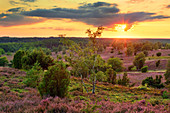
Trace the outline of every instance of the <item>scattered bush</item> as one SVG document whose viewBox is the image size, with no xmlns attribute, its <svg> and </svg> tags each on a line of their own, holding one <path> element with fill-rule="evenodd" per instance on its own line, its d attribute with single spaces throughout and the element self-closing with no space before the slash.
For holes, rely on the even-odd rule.
<svg viewBox="0 0 170 113">
<path fill-rule="evenodd" d="M 19 69 L 23 68 L 22 67 L 22 62 L 21 61 L 23 56 L 27 54 L 26 53 L 24 50 L 19 50 L 14 54 L 13 63 L 13 67 Z"/>
<path fill-rule="evenodd" d="M 120 85 L 126 86 L 129 85 L 129 78 L 127 76 L 127 72 L 125 72 L 122 79 L 119 77 L 118 82 L 119 86 Z"/>
<path fill-rule="evenodd" d="M 7 65 L 8 63 L 7 57 L 5 55 L 4 57 L 0 57 L 0 66 L 4 66 L 3 67 Z"/>
<path fill-rule="evenodd" d="M 106 75 L 103 73 L 105 72 L 99 71 L 96 73 L 96 79 L 99 81 L 106 81 Z"/>
<path fill-rule="evenodd" d="M 133 63 L 136 67 L 137 69 L 141 69 L 145 63 L 145 54 L 142 52 L 136 55 L 134 60 Z"/>
<path fill-rule="evenodd" d="M 160 74 L 158 78 L 158 75 L 156 75 L 156 79 L 153 79 L 153 77 L 148 77 L 142 81 L 142 83 L 143 87 L 146 83 L 149 87 L 159 88 L 163 88 L 164 86 L 161 82 L 162 77 Z"/>
<path fill-rule="evenodd" d="M 65 64 L 61 61 L 62 62 L 58 62 L 56 65 L 49 67 L 49 68 L 45 74 L 44 73 L 44 77 L 38 88 L 41 95 L 42 96 L 49 96 L 49 95 L 53 97 L 57 96 L 61 97 L 65 97 L 67 95 L 68 87 L 68 86 L 70 82 L 70 74 L 68 70 L 65 68 L 67 68 Z"/>
<path fill-rule="evenodd" d="M 156 63 L 156 67 L 158 67 L 160 65 L 160 61 L 159 59 Z"/>
<path fill-rule="evenodd" d="M 39 63 L 35 63 L 33 67 L 31 68 L 33 69 L 31 69 L 27 72 L 26 79 L 24 82 L 27 86 L 35 88 L 36 87 L 40 84 L 39 83 L 41 80 L 43 76 L 43 71 L 41 67 L 40 65 L 39 67 Z"/>
<path fill-rule="evenodd" d="M 110 68 L 106 70 L 107 81 L 113 84 L 116 84 L 116 72 L 112 69 Z"/>
<path fill-rule="evenodd" d="M 146 73 L 148 70 L 148 66 L 145 66 L 141 68 L 142 73 Z"/>
<path fill-rule="evenodd" d="M 107 62 L 107 63 L 113 67 L 111 68 L 117 72 L 119 72 L 123 70 L 123 62 L 118 58 L 109 58 Z"/>
<path fill-rule="evenodd" d="M 132 68 L 134 68 L 134 65 L 130 65 L 129 67 L 128 65 L 128 70 L 131 71 L 132 71 Z"/>
<path fill-rule="evenodd" d="M 155 54 L 159 57 L 160 55 L 161 57 L 161 54 L 163 53 L 159 52 Z"/>
<path fill-rule="evenodd" d="M 0 48 L 0 56 L 4 54 L 5 54 L 5 53 L 4 49 Z"/>
</svg>

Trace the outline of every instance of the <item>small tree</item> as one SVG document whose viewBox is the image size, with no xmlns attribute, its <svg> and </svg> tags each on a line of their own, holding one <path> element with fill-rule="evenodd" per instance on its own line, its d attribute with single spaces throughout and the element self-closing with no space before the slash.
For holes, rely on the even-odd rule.
<svg viewBox="0 0 170 113">
<path fill-rule="evenodd" d="M 145 54 L 142 52 L 136 55 L 134 60 L 133 63 L 137 68 L 137 69 L 141 69 L 145 63 Z"/>
<path fill-rule="evenodd" d="M 62 62 L 58 62 L 56 65 L 49 67 L 48 71 L 44 74 L 44 77 L 38 88 L 41 95 L 42 96 L 48 96 L 48 95 L 53 97 L 58 96 L 63 98 L 64 97 L 67 95 L 68 88 L 70 81 L 70 74 L 68 70 L 66 68 L 66 64 L 65 64 L 61 61 Z"/>
<path fill-rule="evenodd" d="M 148 52 L 149 51 L 145 50 L 143 52 L 145 55 L 146 58 L 148 56 Z"/>
<path fill-rule="evenodd" d="M 132 56 L 134 52 L 134 49 L 132 45 L 130 46 L 128 46 L 126 52 L 127 57 L 128 56 Z"/>
<path fill-rule="evenodd" d="M 34 88 L 38 86 L 43 76 L 43 71 L 41 67 L 40 65 L 39 67 L 39 63 L 36 62 L 32 68 L 33 69 L 30 69 L 27 73 L 26 80 L 24 82 L 27 86 L 32 87 Z"/>
<path fill-rule="evenodd" d="M 112 66 L 112 68 L 114 71 L 119 72 L 123 70 L 123 62 L 118 58 L 109 58 L 107 62 L 108 64 Z"/>
<path fill-rule="evenodd" d="M 156 67 L 158 67 L 160 65 L 160 61 L 159 59 L 156 63 Z"/>
<path fill-rule="evenodd" d="M 13 60 L 13 67 L 19 69 L 23 68 L 22 67 L 22 62 L 21 61 L 23 56 L 27 54 L 26 53 L 24 50 L 18 50 L 15 54 Z"/>
<path fill-rule="evenodd" d="M 160 55 L 161 57 L 161 54 L 163 53 L 159 52 L 155 54 L 159 57 Z"/>
<path fill-rule="evenodd" d="M 5 55 L 4 57 L 0 57 L 0 66 L 4 66 L 3 67 L 7 65 L 8 63 L 7 57 Z"/>
<path fill-rule="evenodd" d="M 127 76 L 127 72 L 125 72 L 122 79 L 119 77 L 118 82 L 119 86 L 120 85 L 126 86 L 129 85 L 129 78 Z"/>
<path fill-rule="evenodd" d="M 116 72 L 112 69 L 110 68 L 106 70 L 107 81 L 113 84 L 116 84 Z"/>
</svg>

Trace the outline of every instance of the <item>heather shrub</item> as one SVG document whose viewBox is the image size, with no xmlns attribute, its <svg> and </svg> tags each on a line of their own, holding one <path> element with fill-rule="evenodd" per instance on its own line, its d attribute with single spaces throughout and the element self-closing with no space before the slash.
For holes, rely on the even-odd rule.
<svg viewBox="0 0 170 113">
<path fill-rule="evenodd" d="M 128 70 L 131 71 L 132 71 L 132 68 L 134 68 L 134 65 L 130 65 L 129 67 L 128 65 Z"/>
<path fill-rule="evenodd" d="M 161 54 L 163 53 L 159 52 L 155 54 L 159 57 L 160 55 L 161 57 Z"/>
<path fill-rule="evenodd" d="M 65 65 L 62 61 L 60 62 L 59 62 L 53 66 L 49 67 L 49 68 L 45 74 L 44 75 L 42 82 L 40 82 L 40 84 L 38 88 L 41 95 L 42 96 L 47 96 L 49 95 L 53 97 L 57 96 L 61 97 L 65 97 L 67 95 L 68 87 L 68 86 L 70 82 L 70 74 L 68 70 L 67 71 L 66 67 L 67 69 L 66 64 Z"/>
<path fill-rule="evenodd" d="M 142 73 L 146 73 L 148 70 L 148 66 L 145 66 L 141 68 Z"/>
<path fill-rule="evenodd" d="M 107 62 L 107 63 L 113 67 L 111 68 L 117 72 L 119 72 L 123 70 L 123 62 L 118 58 L 109 58 Z"/>
<path fill-rule="evenodd" d="M 150 87 L 159 88 L 163 88 L 164 86 L 161 82 L 162 77 L 160 74 L 158 78 L 158 74 L 154 80 L 153 77 L 148 77 L 142 81 L 142 85 L 145 85 L 146 84 Z"/>
<path fill-rule="evenodd" d="M 7 65 L 8 63 L 7 57 L 5 55 L 4 57 L 0 57 L 0 66 L 4 66 L 3 67 Z"/>
<path fill-rule="evenodd" d="M 116 84 L 116 72 L 112 69 L 110 68 L 106 70 L 107 81 L 113 84 Z"/>
<path fill-rule="evenodd" d="M 160 64 L 160 60 L 156 61 L 156 66 L 157 68 Z"/>
<path fill-rule="evenodd" d="M 27 72 L 26 79 L 24 82 L 27 86 L 32 87 L 34 88 L 38 86 L 41 80 L 43 75 L 43 71 L 41 67 L 40 68 L 39 63 L 35 63 L 33 67 L 31 68 L 33 69 L 31 69 Z"/>
</svg>

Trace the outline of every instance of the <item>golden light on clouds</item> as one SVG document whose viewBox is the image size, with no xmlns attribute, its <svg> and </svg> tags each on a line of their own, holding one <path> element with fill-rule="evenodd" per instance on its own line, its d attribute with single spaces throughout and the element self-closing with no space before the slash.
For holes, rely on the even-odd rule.
<svg viewBox="0 0 170 113">
<path fill-rule="evenodd" d="M 0 8 L 0 36 L 23 36 L 27 37 L 42 36 L 48 37 L 49 36 L 58 36 L 58 34 L 67 34 L 68 37 L 88 37 L 85 33 L 86 29 L 90 28 L 93 29 L 101 25 L 106 28 L 103 33 L 102 37 L 109 38 L 166 38 L 170 39 L 170 8 L 168 7 L 170 4 L 170 0 L 134 0 L 119 0 L 115 1 L 111 0 L 100 0 L 100 2 L 97 0 L 83 0 L 79 1 L 75 0 L 31 0 L 32 2 L 25 0 L 0 0 L 1 7 Z"/>
</svg>

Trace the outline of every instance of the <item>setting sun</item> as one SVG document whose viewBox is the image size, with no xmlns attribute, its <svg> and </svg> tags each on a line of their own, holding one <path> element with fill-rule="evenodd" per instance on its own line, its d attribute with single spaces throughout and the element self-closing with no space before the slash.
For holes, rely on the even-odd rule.
<svg viewBox="0 0 170 113">
<path fill-rule="evenodd" d="M 128 27 L 127 26 L 126 24 L 116 24 L 115 30 L 118 31 L 126 31 L 124 30 Z"/>
</svg>

